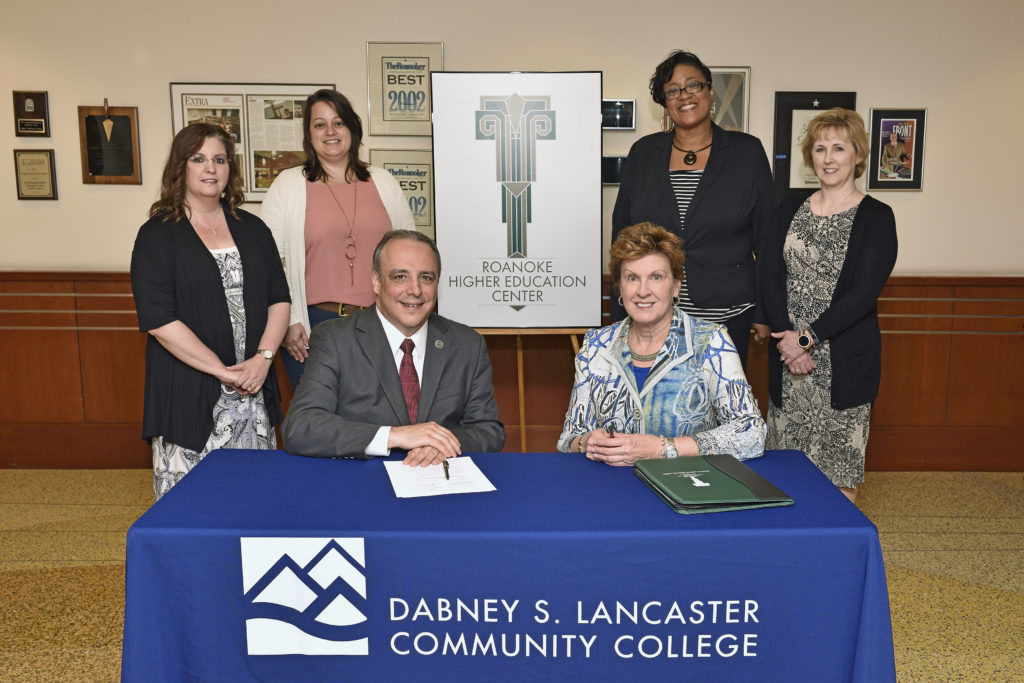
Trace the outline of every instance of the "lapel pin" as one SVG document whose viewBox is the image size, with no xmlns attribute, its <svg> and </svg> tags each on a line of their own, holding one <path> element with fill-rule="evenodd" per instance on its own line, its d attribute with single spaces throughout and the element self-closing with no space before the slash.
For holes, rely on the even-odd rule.
<svg viewBox="0 0 1024 683">
<path fill-rule="evenodd" d="M 443 349 L 445 345 L 444 341 L 439 339 L 434 341 L 434 347 L 437 349 Z"/>
</svg>

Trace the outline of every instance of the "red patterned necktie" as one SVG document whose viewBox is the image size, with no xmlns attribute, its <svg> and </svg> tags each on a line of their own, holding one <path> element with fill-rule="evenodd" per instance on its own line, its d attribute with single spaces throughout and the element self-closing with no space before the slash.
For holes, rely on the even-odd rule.
<svg viewBox="0 0 1024 683">
<path fill-rule="evenodd" d="M 416 424 L 420 397 L 420 385 L 413 361 L 412 354 L 414 343 L 411 339 L 406 339 L 401 343 L 400 348 L 403 352 L 399 373 L 403 392 L 409 416 L 410 424 Z"/>
</svg>

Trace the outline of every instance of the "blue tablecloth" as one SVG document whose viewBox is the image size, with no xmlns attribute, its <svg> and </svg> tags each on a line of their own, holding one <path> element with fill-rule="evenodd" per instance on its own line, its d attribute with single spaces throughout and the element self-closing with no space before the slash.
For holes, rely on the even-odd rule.
<svg viewBox="0 0 1024 683">
<path fill-rule="evenodd" d="M 472 454 L 497 492 L 410 499 L 396 499 L 382 462 L 300 458 L 280 452 L 218 451 L 211 454 L 132 526 L 127 537 L 126 600 L 122 676 L 125 681 L 534 680 L 560 680 L 845 681 L 895 681 L 890 612 L 882 557 L 875 527 L 798 451 L 774 451 L 748 464 L 796 500 L 792 507 L 686 516 L 675 514 L 626 468 L 608 467 L 571 454 Z"/>
</svg>

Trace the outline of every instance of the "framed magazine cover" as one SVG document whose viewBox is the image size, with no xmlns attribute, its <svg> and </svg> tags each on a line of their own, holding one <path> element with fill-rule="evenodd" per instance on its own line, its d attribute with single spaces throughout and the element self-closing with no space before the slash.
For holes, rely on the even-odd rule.
<svg viewBox="0 0 1024 683">
<path fill-rule="evenodd" d="M 871 149 L 867 174 L 867 190 L 872 191 L 901 190 L 919 191 L 923 189 L 923 169 L 926 117 L 927 109 L 872 109 L 870 111 L 870 133 Z"/>
<path fill-rule="evenodd" d="M 852 110 L 856 108 L 856 92 L 819 92 L 775 92 L 775 120 L 773 157 L 776 192 L 778 201 L 795 192 L 809 194 L 820 186 L 812 168 L 808 169 L 803 162 L 801 147 L 808 123 L 818 114 L 833 107 L 841 107 Z"/>
</svg>

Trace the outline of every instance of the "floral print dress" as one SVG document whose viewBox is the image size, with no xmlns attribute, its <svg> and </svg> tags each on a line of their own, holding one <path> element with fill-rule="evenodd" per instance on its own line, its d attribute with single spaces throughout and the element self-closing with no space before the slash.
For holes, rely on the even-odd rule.
<svg viewBox="0 0 1024 683">
<path fill-rule="evenodd" d="M 242 396 L 226 385 L 221 385 L 221 395 L 213 409 L 214 427 L 202 451 L 196 452 L 158 437 L 152 438 L 155 500 L 160 498 L 212 450 L 221 448 L 244 449 L 273 449 L 277 448 L 275 432 L 269 420 L 262 393 Z M 246 319 L 243 298 L 243 268 L 237 247 L 210 250 L 218 265 L 227 301 L 234 339 L 236 362 L 245 361 Z"/>
<path fill-rule="evenodd" d="M 865 454 L 868 437 L 871 403 L 838 411 L 831 407 L 832 370 L 829 340 L 811 347 L 810 353 L 817 368 L 807 375 L 794 375 L 786 371 L 782 373 L 782 408 L 769 404 L 766 449 L 795 449 L 803 451 L 836 486 L 852 488 L 863 481 Z M 857 206 L 830 216 L 817 216 L 810 211 L 809 199 L 797 210 L 784 243 L 783 255 L 787 271 L 787 298 L 789 314 L 796 331 L 805 329 L 829 307 L 845 257 Z"/>
</svg>

